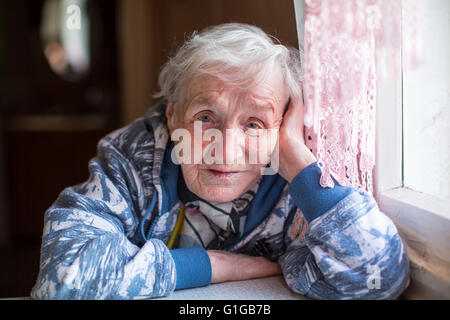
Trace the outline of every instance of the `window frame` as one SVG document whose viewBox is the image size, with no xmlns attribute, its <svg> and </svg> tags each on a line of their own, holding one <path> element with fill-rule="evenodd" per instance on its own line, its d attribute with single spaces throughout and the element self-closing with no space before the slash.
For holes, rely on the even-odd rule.
<svg viewBox="0 0 450 320">
<path fill-rule="evenodd" d="M 450 233 L 450 201 L 432 196 L 409 188 L 404 185 L 404 173 L 403 169 L 404 153 L 404 148 L 403 97 L 403 70 L 401 69 L 390 78 L 377 80 L 376 145 L 376 164 L 374 170 L 374 195 L 380 208 L 395 224 L 407 248 L 411 270 L 411 284 L 404 297 L 414 299 L 431 298 L 450 299 Z M 394 57 L 398 65 L 402 66 L 402 52 L 398 51 Z"/>
<path fill-rule="evenodd" d="M 403 130 L 403 97 L 402 78 L 403 70 L 399 69 L 397 73 L 383 79 L 377 79 L 376 139 L 376 163 L 373 176 L 374 196 L 381 211 L 389 217 L 395 224 L 406 247 L 410 261 L 411 275 L 411 283 L 403 296 L 408 299 L 450 299 L 450 231 L 450 201 L 440 199 L 405 187 L 403 181 L 403 143 L 404 139 Z M 300 49 L 303 50 L 305 7 L 305 0 L 293 0 L 295 12 Z M 398 50 L 393 57 L 399 66 L 402 66 L 402 53 Z"/>
</svg>

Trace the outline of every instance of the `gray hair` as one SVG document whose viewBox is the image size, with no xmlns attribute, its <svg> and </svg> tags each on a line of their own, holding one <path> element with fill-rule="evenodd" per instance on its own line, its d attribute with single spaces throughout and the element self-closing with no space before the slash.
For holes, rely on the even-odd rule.
<svg viewBox="0 0 450 320">
<path fill-rule="evenodd" d="M 195 30 L 173 57 L 168 60 L 160 72 L 158 82 L 161 90 L 153 97 L 163 97 L 173 104 L 178 104 L 180 89 L 186 79 L 203 74 L 213 75 L 228 84 L 245 88 L 249 88 L 260 80 L 265 79 L 276 67 L 280 68 L 285 80 L 285 84 L 291 97 L 301 99 L 300 86 L 303 80 L 300 51 L 294 48 L 284 46 L 275 38 L 268 35 L 258 27 L 239 23 L 229 23 L 207 28 L 199 33 Z"/>
</svg>

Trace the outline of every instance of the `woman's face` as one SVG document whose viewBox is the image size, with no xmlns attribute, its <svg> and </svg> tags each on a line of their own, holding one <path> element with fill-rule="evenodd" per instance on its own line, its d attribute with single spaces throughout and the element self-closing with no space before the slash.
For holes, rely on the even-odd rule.
<svg viewBox="0 0 450 320">
<path fill-rule="evenodd" d="M 169 129 L 172 135 L 175 129 L 186 129 L 191 138 L 191 157 L 189 163 L 181 163 L 182 172 L 188 189 L 201 198 L 208 201 L 227 202 L 237 198 L 251 188 L 261 177 L 261 170 L 268 163 L 255 163 L 253 155 L 257 154 L 261 145 L 261 139 L 267 139 L 267 132 L 261 129 L 279 129 L 284 109 L 288 101 L 288 97 L 282 77 L 280 72 L 274 72 L 272 77 L 261 83 L 253 86 L 252 90 L 244 90 L 226 85 L 215 77 L 204 75 L 191 79 L 182 87 L 179 102 L 176 108 L 169 102 L 166 112 Z M 217 143 L 216 138 L 206 139 L 201 135 L 208 131 L 222 134 L 222 143 Z M 269 156 L 274 149 L 275 144 L 272 138 L 267 150 Z M 207 153 L 210 157 L 208 161 L 204 161 Z M 199 127 L 202 133 L 199 135 Z"/>
</svg>

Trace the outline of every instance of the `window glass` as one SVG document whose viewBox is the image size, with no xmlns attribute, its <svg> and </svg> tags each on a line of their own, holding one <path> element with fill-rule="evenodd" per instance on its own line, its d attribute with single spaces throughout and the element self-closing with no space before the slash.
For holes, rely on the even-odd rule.
<svg viewBox="0 0 450 320">
<path fill-rule="evenodd" d="M 417 68 L 403 70 L 403 135 L 404 139 L 403 170 L 404 185 L 409 188 L 445 199 L 450 199 L 450 105 L 449 101 L 450 87 L 450 48 L 449 44 L 450 16 L 450 0 L 427 0 L 421 15 L 422 20 L 421 25 L 422 38 L 424 50 L 423 54 L 424 60 Z M 414 26 L 407 23 L 411 17 L 403 16 L 402 35 L 408 34 Z M 408 37 L 403 36 L 403 48 L 412 47 Z M 409 14 L 404 9 L 403 14 Z M 418 12 L 411 12 L 411 14 L 418 14 Z"/>
</svg>

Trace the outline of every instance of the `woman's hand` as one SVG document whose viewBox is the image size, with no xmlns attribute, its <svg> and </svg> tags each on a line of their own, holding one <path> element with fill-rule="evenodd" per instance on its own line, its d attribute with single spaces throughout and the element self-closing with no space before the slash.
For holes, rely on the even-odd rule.
<svg viewBox="0 0 450 320">
<path fill-rule="evenodd" d="M 278 263 L 270 261 L 263 257 L 254 257 L 243 254 L 237 254 L 225 251 L 217 250 L 207 250 L 211 262 L 212 276 L 211 283 L 219 283 L 229 281 L 245 280 L 266 277 L 281 274 L 281 269 Z"/>
<path fill-rule="evenodd" d="M 279 133 L 279 174 L 290 183 L 295 176 L 302 170 L 309 165 L 317 161 L 315 157 L 306 145 L 303 137 L 304 127 L 303 123 L 304 117 L 304 106 L 302 100 L 295 100 L 291 98 L 286 112 L 283 118 Z"/>
</svg>

